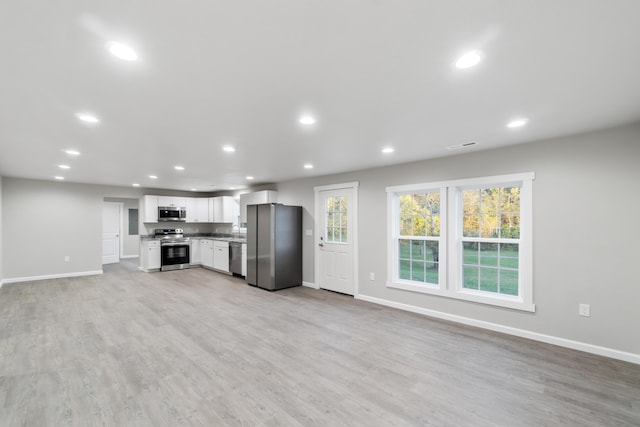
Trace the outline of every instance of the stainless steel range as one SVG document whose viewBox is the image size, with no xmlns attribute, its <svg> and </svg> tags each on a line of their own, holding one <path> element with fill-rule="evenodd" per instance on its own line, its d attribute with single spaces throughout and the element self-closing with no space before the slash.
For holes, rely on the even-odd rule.
<svg viewBox="0 0 640 427">
<path fill-rule="evenodd" d="M 190 249 L 191 239 L 183 236 L 183 229 L 155 229 L 154 234 L 155 238 L 161 241 L 161 271 L 181 269 L 185 269 L 190 267 Z"/>
</svg>

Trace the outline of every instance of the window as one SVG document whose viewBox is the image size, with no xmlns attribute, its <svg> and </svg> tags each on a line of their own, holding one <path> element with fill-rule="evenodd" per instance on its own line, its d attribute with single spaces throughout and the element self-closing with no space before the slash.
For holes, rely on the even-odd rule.
<svg viewBox="0 0 640 427">
<path fill-rule="evenodd" d="M 327 207 L 326 211 L 327 215 L 326 222 L 326 232 L 325 241 L 329 243 L 348 243 L 347 236 L 347 201 L 345 196 L 333 197 L 331 196 L 327 198 Z"/>
<path fill-rule="evenodd" d="M 399 279 L 428 283 L 437 285 L 439 281 L 439 273 L 440 207 L 440 192 L 422 192 L 420 193 L 411 193 L 399 195 L 399 232 L 398 247 Z"/>
<path fill-rule="evenodd" d="M 533 173 L 391 187 L 387 188 L 389 217 L 389 242 L 388 247 L 389 269 L 388 287 L 413 291 L 531 311 L 535 310 L 532 297 L 531 250 L 531 217 Z"/>
</svg>

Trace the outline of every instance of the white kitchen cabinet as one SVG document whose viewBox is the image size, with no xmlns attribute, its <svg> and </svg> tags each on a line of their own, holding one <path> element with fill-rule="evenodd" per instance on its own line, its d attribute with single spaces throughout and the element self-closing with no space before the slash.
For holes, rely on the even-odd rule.
<svg viewBox="0 0 640 427">
<path fill-rule="evenodd" d="M 277 202 L 277 192 L 270 190 L 265 190 L 256 192 L 240 194 L 240 214 L 240 227 L 247 222 L 247 205 L 257 204 L 272 203 Z"/>
<path fill-rule="evenodd" d="M 201 239 L 200 256 L 201 254 L 201 264 L 206 267 L 210 268 L 214 268 L 214 247 L 213 245 L 214 241 L 210 239 Z"/>
<path fill-rule="evenodd" d="M 209 207 L 209 198 L 185 198 L 186 213 L 187 217 L 186 218 L 186 223 L 193 223 L 198 222 L 203 223 L 210 222 Z"/>
<path fill-rule="evenodd" d="M 201 239 L 197 238 L 192 238 L 190 245 L 190 265 L 201 265 L 202 261 L 201 260 Z"/>
<path fill-rule="evenodd" d="M 242 270 L 241 275 L 244 277 L 248 276 L 247 275 L 247 244 L 243 242 L 241 251 L 242 255 Z"/>
<path fill-rule="evenodd" d="M 222 241 L 214 240 L 213 243 L 214 254 L 213 257 L 213 268 L 217 270 L 222 272 L 229 273 L 229 241 Z"/>
<path fill-rule="evenodd" d="M 217 197 L 213 197 L 209 199 L 209 211 L 211 222 L 218 223 L 237 223 L 238 211 L 238 205 L 235 199 L 230 196 L 219 196 Z"/>
<path fill-rule="evenodd" d="M 158 223 L 158 196 L 148 195 L 144 195 L 142 199 L 141 207 L 142 209 L 141 216 L 144 223 Z"/>
<path fill-rule="evenodd" d="M 143 240 L 141 243 L 141 268 L 145 271 L 150 271 L 159 270 L 161 267 L 161 250 L 160 241 L 156 240 Z"/>
<path fill-rule="evenodd" d="M 184 197 L 162 196 L 158 196 L 158 206 L 165 207 L 186 207 L 186 198 Z"/>
</svg>

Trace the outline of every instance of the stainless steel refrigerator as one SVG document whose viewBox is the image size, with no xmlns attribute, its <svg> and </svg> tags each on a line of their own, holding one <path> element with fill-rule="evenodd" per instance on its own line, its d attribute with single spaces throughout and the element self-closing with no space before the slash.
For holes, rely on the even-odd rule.
<svg viewBox="0 0 640 427">
<path fill-rule="evenodd" d="M 290 206 L 271 203 L 271 204 L 247 205 L 247 273 L 246 280 L 248 284 L 269 290 L 275 290 L 302 285 L 302 208 L 298 206 Z"/>
</svg>

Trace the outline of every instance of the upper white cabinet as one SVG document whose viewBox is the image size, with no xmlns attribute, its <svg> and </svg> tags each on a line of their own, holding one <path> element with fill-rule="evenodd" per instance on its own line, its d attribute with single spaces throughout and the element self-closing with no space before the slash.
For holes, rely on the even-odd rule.
<svg viewBox="0 0 640 427">
<path fill-rule="evenodd" d="M 218 223 L 237 223 L 238 213 L 238 203 L 232 196 L 220 196 L 209 198 L 209 211 L 211 222 Z"/>
<path fill-rule="evenodd" d="M 240 223 L 242 224 L 247 222 L 247 205 L 257 204 L 272 203 L 277 202 L 277 192 L 269 190 L 264 190 L 256 192 L 240 194 Z"/>
<path fill-rule="evenodd" d="M 158 196 L 158 206 L 167 207 L 185 207 L 187 198 L 182 197 L 162 196 Z"/>
<path fill-rule="evenodd" d="M 145 195 L 142 199 L 141 207 L 142 209 L 141 216 L 144 223 L 158 223 L 158 196 L 149 195 Z"/>
<path fill-rule="evenodd" d="M 186 222 L 211 222 L 210 217 L 209 198 L 186 198 L 185 204 L 187 217 L 186 218 Z"/>
</svg>

